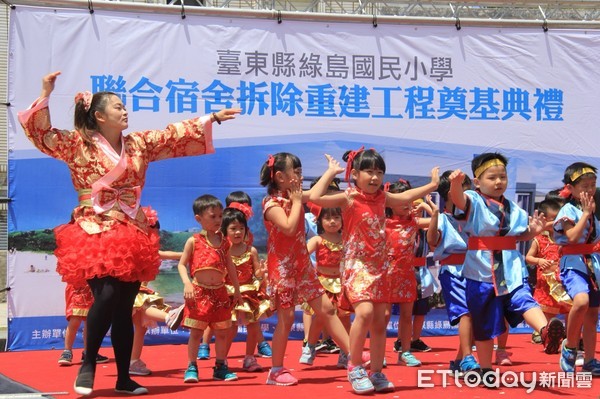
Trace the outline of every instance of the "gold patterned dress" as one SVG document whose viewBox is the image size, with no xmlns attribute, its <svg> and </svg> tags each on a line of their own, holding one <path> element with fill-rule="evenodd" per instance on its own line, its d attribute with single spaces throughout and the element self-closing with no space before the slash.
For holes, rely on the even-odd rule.
<svg viewBox="0 0 600 399">
<path fill-rule="evenodd" d="M 149 229 L 147 220 L 139 205 L 141 191 L 145 183 L 145 175 L 150 162 L 178 157 L 213 153 L 211 118 L 206 116 L 168 125 L 166 129 L 135 132 L 122 137 L 122 150 L 119 155 L 100 133 L 92 133 L 92 143 L 86 142 L 77 130 L 62 130 L 52 127 L 48 105 L 48 97 L 37 99 L 28 110 L 18 113 L 19 120 L 29 140 L 43 153 L 66 163 L 69 169 L 73 185 L 79 197 L 79 205 L 73 210 L 71 222 L 55 228 L 56 243 L 57 271 L 65 282 L 80 286 L 95 277 L 111 276 L 123 281 L 152 281 L 157 273 L 160 262 L 158 254 L 159 237 L 156 229 Z"/>
</svg>

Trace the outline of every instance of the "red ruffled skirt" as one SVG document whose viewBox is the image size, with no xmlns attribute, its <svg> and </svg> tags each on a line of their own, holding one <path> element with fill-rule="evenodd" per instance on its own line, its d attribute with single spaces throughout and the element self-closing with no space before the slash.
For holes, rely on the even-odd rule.
<svg viewBox="0 0 600 399">
<path fill-rule="evenodd" d="M 96 234 L 87 234 L 76 222 L 58 226 L 54 230 L 57 247 L 55 253 L 57 260 L 57 271 L 62 277 L 63 281 L 77 286 L 86 285 L 86 281 L 93 278 L 111 276 L 123 281 L 131 282 L 136 281 L 150 281 L 154 280 L 161 262 L 158 252 L 160 246 L 158 230 L 150 228 L 147 234 L 130 224 L 124 223 L 115 223 L 114 227 L 110 230 Z"/>
</svg>

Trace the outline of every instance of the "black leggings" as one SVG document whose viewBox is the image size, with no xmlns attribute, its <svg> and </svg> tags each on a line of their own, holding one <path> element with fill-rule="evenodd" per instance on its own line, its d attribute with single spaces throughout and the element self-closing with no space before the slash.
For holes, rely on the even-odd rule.
<svg viewBox="0 0 600 399">
<path fill-rule="evenodd" d="M 82 370 L 95 371 L 97 354 L 105 336 L 112 324 L 111 340 L 114 351 L 118 375 L 117 382 L 124 382 L 129 380 L 129 367 L 133 341 L 132 307 L 140 287 L 140 282 L 125 282 L 112 277 L 104 277 L 87 280 L 94 298 L 94 302 L 89 311 L 87 318 L 87 330 L 86 353 L 82 366 Z"/>
</svg>

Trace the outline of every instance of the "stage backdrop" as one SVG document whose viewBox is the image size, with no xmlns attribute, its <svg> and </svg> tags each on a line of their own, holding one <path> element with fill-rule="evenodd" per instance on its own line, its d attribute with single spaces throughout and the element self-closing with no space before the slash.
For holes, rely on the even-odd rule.
<svg viewBox="0 0 600 399">
<path fill-rule="evenodd" d="M 21 6 L 11 10 L 9 83 L 10 163 L 10 238 L 9 277 L 10 293 L 9 348 L 13 350 L 62 347 L 64 328 L 64 286 L 56 272 L 51 228 L 68 221 L 77 200 L 66 166 L 43 155 L 28 142 L 17 120 L 17 112 L 27 108 L 40 92 L 42 75 L 61 70 L 50 104 L 53 126 L 71 129 L 75 92 L 108 90 L 119 94 L 129 110 L 130 131 L 163 127 L 171 122 L 234 106 L 243 109 L 237 120 L 214 128 L 216 155 L 161 161 L 151 166 L 141 202 L 158 210 L 164 249 L 180 250 L 188 234 L 198 228 L 191 210 L 193 199 L 209 192 L 223 199 L 232 190 L 244 190 L 252 195 L 256 216 L 250 221 L 259 249 L 263 251 L 266 237 L 260 216 L 260 200 L 266 190 L 258 185 L 259 170 L 269 154 L 287 150 L 301 157 L 306 182 L 326 170 L 325 152 L 339 159 L 347 148 L 372 147 L 383 153 L 387 166 L 386 181 L 404 177 L 416 184 L 425 183 L 432 167 L 467 170 L 473 154 L 499 150 L 509 157 L 510 196 L 528 207 L 546 192 L 561 186 L 562 170 L 577 159 L 600 166 L 597 135 L 600 118 L 597 108 L 600 89 L 600 38 L 599 31 L 490 28 L 378 25 L 348 23 L 275 21 L 252 19 L 169 15 L 41 8 Z M 158 279 L 150 284 L 175 305 L 182 303 L 182 286 L 173 263 L 164 263 Z M 150 342 L 185 342 L 187 332 L 151 329 Z M 442 313 L 426 322 L 426 333 L 453 334 Z M 263 324 L 267 337 L 273 328 L 271 319 Z M 293 327 L 296 338 L 302 335 L 300 325 Z"/>
</svg>

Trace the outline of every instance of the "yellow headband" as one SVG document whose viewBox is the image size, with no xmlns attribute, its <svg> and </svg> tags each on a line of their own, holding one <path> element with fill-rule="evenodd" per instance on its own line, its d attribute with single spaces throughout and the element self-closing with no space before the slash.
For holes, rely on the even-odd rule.
<svg viewBox="0 0 600 399">
<path fill-rule="evenodd" d="M 485 162 L 477 168 L 474 172 L 474 177 L 478 178 L 484 171 L 494 166 L 507 166 L 500 159 L 494 158 L 496 159 L 492 159 Z"/>
<path fill-rule="evenodd" d="M 594 170 L 588 167 L 585 167 L 580 170 L 575 171 L 570 177 L 571 183 L 575 182 L 577 179 L 586 174 L 595 174 Z"/>
</svg>

